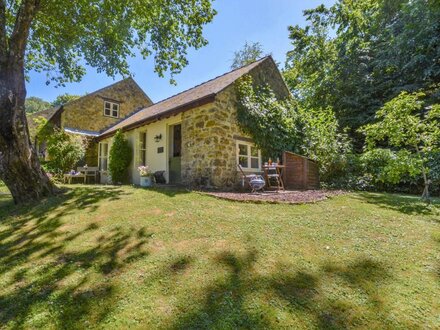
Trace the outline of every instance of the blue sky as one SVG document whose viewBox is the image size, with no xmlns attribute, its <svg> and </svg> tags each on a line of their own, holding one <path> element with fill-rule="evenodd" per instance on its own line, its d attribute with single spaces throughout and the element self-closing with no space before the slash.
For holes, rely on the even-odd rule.
<svg viewBox="0 0 440 330">
<path fill-rule="evenodd" d="M 182 73 L 176 76 L 177 86 L 169 85 L 169 75 L 164 78 L 159 78 L 153 69 L 153 59 L 134 58 L 130 60 L 130 69 L 134 74 L 134 78 L 154 102 L 158 101 L 187 89 L 229 71 L 234 52 L 242 48 L 246 41 L 251 42 L 259 42 L 263 45 L 265 52 L 271 53 L 276 61 L 284 64 L 286 52 L 291 48 L 288 37 L 287 26 L 292 25 L 304 25 L 305 21 L 302 15 L 302 10 L 316 7 L 322 3 L 330 6 L 335 0 L 215 0 L 214 7 L 218 12 L 212 23 L 206 26 L 204 35 L 209 42 L 207 46 L 198 50 L 190 50 L 188 56 L 189 64 Z M 60 87 L 56 88 L 52 85 L 46 86 L 45 74 L 30 73 L 30 81 L 27 85 L 27 95 L 40 97 L 51 102 L 59 94 L 69 93 L 82 95 L 93 91 L 120 80 L 122 77 L 111 78 L 102 73 L 98 74 L 94 68 L 87 68 L 87 74 L 80 83 L 67 84 L 66 87 Z"/>
</svg>

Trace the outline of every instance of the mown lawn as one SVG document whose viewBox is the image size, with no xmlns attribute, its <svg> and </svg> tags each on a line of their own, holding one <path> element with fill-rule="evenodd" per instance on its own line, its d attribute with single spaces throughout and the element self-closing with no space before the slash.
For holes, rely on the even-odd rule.
<svg viewBox="0 0 440 330">
<path fill-rule="evenodd" d="M 220 200 L 200 194 L 174 190 L 143 190 L 130 187 L 72 186 L 65 194 L 25 208 L 14 207 L 8 195 L 0 193 L 0 324 L 7 328 L 169 328 L 204 328 L 217 329 L 240 328 L 436 328 L 440 327 L 440 209 L 439 200 L 428 208 L 416 197 L 362 193 L 340 196 L 317 204 L 299 205 L 246 204 Z"/>
</svg>

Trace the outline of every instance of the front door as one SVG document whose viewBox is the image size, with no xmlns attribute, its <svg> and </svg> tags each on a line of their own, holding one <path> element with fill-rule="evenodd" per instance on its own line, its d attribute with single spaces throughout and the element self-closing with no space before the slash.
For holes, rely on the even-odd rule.
<svg viewBox="0 0 440 330">
<path fill-rule="evenodd" d="M 182 143 L 181 124 L 177 125 L 170 126 L 170 142 L 169 151 L 170 149 L 169 158 L 169 179 L 170 183 L 181 183 L 181 157 Z"/>
</svg>

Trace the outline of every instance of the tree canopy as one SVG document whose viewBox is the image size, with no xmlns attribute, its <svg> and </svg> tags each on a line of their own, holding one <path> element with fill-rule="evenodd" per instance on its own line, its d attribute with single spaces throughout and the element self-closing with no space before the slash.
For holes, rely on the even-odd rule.
<svg viewBox="0 0 440 330">
<path fill-rule="evenodd" d="M 21 12 L 27 11 L 26 16 L 32 16 L 30 31 L 27 38 L 25 66 L 27 71 L 32 70 L 48 73 L 48 82 L 55 81 L 61 84 L 80 80 L 85 74 L 84 64 L 94 67 L 99 71 L 111 76 L 118 74 L 125 76 L 130 74 L 128 58 L 140 55 L 144 58 L 152 55 L 155 60 L 155 70 L 162 77 L 168 70 L 172 76 L 179 73 L 187 63 L 186 54 L 189 47 L 199 48 L 207 44 L 207 40 L 203 37 L 203 26 L 211 21 L 216 13 L 209 0 L 192 0 L 178 1 L 156 0 L 129 1 L 115 0 L 111 1 L 95 0 L 57 1 L 31 1 L 36 4 L 35 8 L 22 5 L 30 1 L 22 1 L 4 0 L 4 9 L 0 10 L 6 17 L 1 46 L 7 49 L 7 40 L 18 37 L 19 29 L 14 23 Z"/>
<path fill-rule="evenodd" d="M 243 47 L 239 50 L 234 52 L 234 57 L 231 65 L 231 69 L 236 69 L 251 63 L 255 61 L 264 56 L 264 52 L 263 47 L 260 42 L 252 42 L 250 43 L 246 42 Z"/>
<path fill-rule="evenodd" d="M 25 101 L 25 105 L 26 113 L 34 113 L 49 108 L 52 104 L 38 97 L 27 97 Z"/>
<path fill-rule="evenodd" d="M 51 101 L 51 106 L 60 106 L 65 104 L 69 102 L 77 99 L 81 97 L 80 95 L 76 95 L 67 93 L 59 95 L 58 95 L 54 101 L 52 103 Z"/>
<path fill-rule="evenodd" d="M 307 24 L 304 28 L 298 25 L 289 27 L 292 49 L 288 54 L 286 63 L 285 78 L 291 89 L 299 99 L 302 105 L 312 108 L 324 108 L 331 107 L 335 112 L 342 127 L 349 127 L 360 151 L 363 139 L 355 132 L 357 128 L 373 121 L 377 110 L 404 90 L 411 92 L 431 88 L 440 81 L 440 3 L 435 0 L 371 0 L 344 1 L 340 0 L 328 8 L 323 5 L 304 12 Z M 438 101 L 438 94 L 432 94 Z"/>
</svg>

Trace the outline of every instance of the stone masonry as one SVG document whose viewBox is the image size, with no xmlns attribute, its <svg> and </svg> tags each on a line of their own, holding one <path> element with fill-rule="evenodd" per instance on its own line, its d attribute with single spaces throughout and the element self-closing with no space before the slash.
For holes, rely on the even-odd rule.
<svg viewBox="0 0 440 330">
<path fill-rule="evenodd" d="M 192 186 L 211 186 L 223 188 L 231 188 L 237 185 L 239 175 L 237 171 L 236 148 L 237 140 L 250 140 L 240 129 L 237 120 L 237 112 L 235 83 L 218 94 L 214 103 L 186 111 L 182 115 L 182 183 Z M 268 83 L 279 98 L 286 98 L 289 93 L 275 65 L 268 61 L 250 73 L 253 78 L 255 84 Z"/>
<path fill-rule="evenodd" d="M 95 131 L 99 132 L 119 121 L 137 109 L 151 105 L 152 102 L 132 79 L 128 78 L 118 83 L 112 85 L 68 103 L 64 106 L 61 118 L 61 123 L 62 127 L 66 127 L 84 130 Z M 104 100 L 115 102 L 120 104 L 120 113 L 118 118 L 104 116 Z"/>
</svg>

